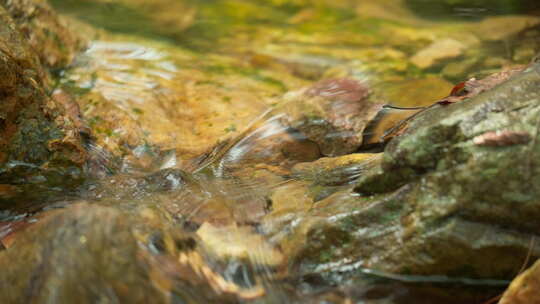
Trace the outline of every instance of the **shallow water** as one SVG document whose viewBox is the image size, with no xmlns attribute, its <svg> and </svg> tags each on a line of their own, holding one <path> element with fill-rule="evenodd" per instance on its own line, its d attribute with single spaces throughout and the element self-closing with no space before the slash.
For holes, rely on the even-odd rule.
<svg viewBox="0 0 540 304">
<path fill-rule="evenodd" d="M 317 220 L 316 210 L 321 206 L 354 199 L 352 184 L 365 169 L 377 163 L 379 154 L 328 169 L 295 167 L 298 163 L 309 163 L 323 157 L 321 149 L 300 132 L 286 123 L 288 113 L 281 110 L 283 101 L 320 79 L 349 77 L 367 84 L 376 103 L 400 106 L 425 106 L 447 96 L 455 83 L 514 65 L 527 63 L 538 52 L 540 33 L 534 16 L 539 10 L 538 6 L 517 1 L 498 1 L 487 8 L 480 1 L 462 6 L 431 2 L 390 0 L 386 1 L 262 0 L 158 1 L 52 0 L 57 10 L 81 22 L 79 28 L 90 36 L 89 46 L 70 69 L 63 71 L 58 87 L 75 95 L 88 124 L 95 133 L 96 178 L 87 182 L 83 190 L 58 203 L 58 208 L 78 200 L 114 206 L 130 211 L 156 208 L 178 227 L 198 234 L 213 255 L 206 262 L 218 264 L 228 259 L 230 263 L 220 268 L 220 276 L 246 288 L 235 291 L 242 301 L 322 303 L 411 303 L 451 303 L 454 288 L 470 301 L 486 300 L 507 282 L 499 281 L 403 276 L 381 273 L 360 267 L 361 261 L 346 260 L 338 264 L 309 265 L 292 259 L 300 245 L 286 242 L 301 224 Z M 365 135 L 376 139 L 398 121 L 410 115 L 400 112 L 394 117 L 376 117 L 374 126 L 368 127 Z M 36 220 L 30 215 L 5 214 L 5 220 Z M 15 224 L 0 225 L 0 239 L 11 233 Z M 489 290 L 480 294 L 467 290 L 478 285 Z M 219 281 L 224 291 L 233 287 Z M 331 133 L 333 137 L 348 136 L 344 133 Z"/>
</svg>

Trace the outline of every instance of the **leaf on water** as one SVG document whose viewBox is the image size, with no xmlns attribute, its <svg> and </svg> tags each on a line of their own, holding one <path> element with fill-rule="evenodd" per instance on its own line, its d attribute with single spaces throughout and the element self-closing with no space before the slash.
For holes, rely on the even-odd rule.
<svg viewBox="0 0 540 304">
<path fill-rule="evenodd" d="M 410 120 L 424 111 L 437 105 L 441 105 L 445 106 L 451 104 L 475 97 L 483 92 L 487 91 L 504 82 L 524 70 L 526 66 L 517 67 L 506 69 L 498 73 L 493 74 L 480 80 L 473 78 L 455 85 L 448 96 L 436 102 L 430 106 L 424 108 L 400 121 L 386 131 L 380 138 L 380 142 L 384 143 L 397 136 L 401 135 L 407 130 Z M 515 132 L 505 131 L 507 132 L 496 134 L 486 134 L 486 138 L 482 137 L 475 138 L 475 144 L 479 145 L 494 146 L 500 146 L 524 143 L 530 141 L 529 134 L 526 135 L 521 132 Z"/>
</svg>

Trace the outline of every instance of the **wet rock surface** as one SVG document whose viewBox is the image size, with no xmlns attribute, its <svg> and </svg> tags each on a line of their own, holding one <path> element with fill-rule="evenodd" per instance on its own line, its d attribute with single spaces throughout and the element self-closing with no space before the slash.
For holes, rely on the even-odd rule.
<svg viewBox="0 0 540 304">
<path fill-rule="evenodd" d="M 0 264 L 4 270 L 0 274 L 0 280 L 4 282 L 0 299 L 3 303 L 40 302 L 71 303 L 75 298 L 82 303 L 93 303 L 97 301 L 114 301 L 136 303 L 150 302 L 155 303 L 206 303 L 216 301 L 223 303 L 235 303 L 264 295 L 260 280 L 253 276 L 254 268 L 250 265 L 234 259 L 234 247 L 228 262 L 221 264 L 214 257 L 219 252 L 213 252 L 211 247 L 206 251 L 196 235 L 170 228 L 171 221 L 154 211 L 142 208 L 137 212 L 126 212 L 112 207 L 98 206 L 82 202 L 63 209 L 49 211 L 42 216 L 39 222 L 20 234 L 12 247 L 0 255 Z M 220 237 L 214 236 L 212 240 L 217 241 Z M 103 224 L 96 225 L 96 220 Z M 209 238 L 208 233 L 203 236 Z M 16 265 L 11 265 L 16 260 Z"/>
<path fill-rule="evenodd" d="M 360 177 L 353 194 L 337 193 L 320 202 L 314 213 L 320 216 L 320 221 L 307 221 L 297 229 L 306 247 L 298 256 L 300 270 L 308 273 L 332 265 L 337 269 L 354 269 L 365 267 L 386 273 L 410 275 L 441 275 L 449 278 L 506 279 L 513 277 L 530 250 L 533 257 L 540 255 L 538 244 L 530 248 L 530 240 L 538 235 L 538 184 L 539 170 L 536 161 L 540 152 L 537 144 L 538 130 L 538 86 L 540 82 L 539 65 L 534 65 L 500 85 L 475 97 L 449 105 L 435 106 L 414 118 L 405 133 L 391 141 L 386 148 L 381 164 Z M 481 144 L 477 138 L 498 130 L 498 144 Z M 524 140 L 523 133 L 529 134 L 528 140 Z"/>
<path fill-rule="evenodd" d="M 2 92 L 2 108 L 0 112 L 1 125 L 0 136 L 0 179 L 2 184 L 45 184 L 49 186 L 71 186 L 80 182 L 87 157 L 78 127 L 66 111 L 66 106 L 46 95 L 49 88 L 48 68 L 64 66 L 74 57 L 74 50 L 81 48 L 77 40 L 68 34 L 67 28 L 60 25 L 58 19 L 45 5 L 32 2 L 22 4 L 18 1 L 9 1 L 0 7 L 0 45 L 0 88 Z M 63 37 L 52 41 L 49 36 L 44 36 L 44 31 L 50 31 L 51 35 Z M 10 207 L 5 200 L 0 208 Z"/>
<path fill-rule="evenodd" d="M 382 105 L 369 100 L 369 90 L 367 86 L 354 79 L 341 78 L 323 80 L 306 89 L 297 93 L 291 92 L 289 96 L 285 95 L 286 102 L 283 106 L 286 113 L 285 119 L 291 127 L 300 131 L 309 139 L 317 143 L 323 155 L 328 156 L 334 156 L 352 153 L 362 145 L 363 132 L 367 125 L 377 114 L 381 110 Z"/>
<path fill-rule="evenodd" d="M 22 0 L 2 0 L 0 3 L 6 10 L 13 19 L 17 28 L 32 50 L 36 51 L 41 63 L 48 69 L 61 69 L 66 67 L 72 63 L 76 55 L 83 49 L 86 44 L 85 40 L 71 29 L 69 21 L 60 16 L 50 7 L 46 1 Z"/>
<path fill-rule="evenodd" d="M 7 104 L 1 111 L 0 184 L 0 219 L 0 280 L 11 284 L 0 284 L 0 302 L 97 302 L 218 303 L 348 303 L 358 301 L 370 303 L 479 303 L 502 291 L 530 253 L 534 259 L 540 255 L 540 248 L 529 241 L 538 234 L 538 195 L 539 67 L 515 68 L 515 64 L 528 62 L 538 48 L 538 18 L 530 16 L 495 16 L 483 20 L 439 21 L 420 19 L 400 1 L 209 1 L 52 1 L 65 12 L 95 26 L 84 32 L 93 40 L 68 70 L 55 73 L 70 63 L 83 43 L 43 1 L 0 1 L 0 88 Z M 46 207 L 37 213 L 10 208 L 21 193 L 27 203 Z M 383 102 L 398 106 L 430 106 L 425 110 L 381 109 Z M 36 199 L 37 185 L 46 185 L 47 196 L 57 203 Z M 70 193 L 64 187 L 83 182 L 84 187 Z M 101 178 L 83 180 L 83 168 Z M 480 79 L 505 66 L 505 72 Z M 452 88 L 451 81 L 470 79 Z M 58 80 L 54 92 L 50 80 Z"/>
</svg>

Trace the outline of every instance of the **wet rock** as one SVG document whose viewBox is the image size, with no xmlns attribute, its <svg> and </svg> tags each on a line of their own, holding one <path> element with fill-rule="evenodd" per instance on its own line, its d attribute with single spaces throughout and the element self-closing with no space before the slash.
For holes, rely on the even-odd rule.
<svg viewBox="0 0 540 304">
<path fill-rule="evenodd" d="M 285 243 L 294 242 L 305 245 L 290 252 L 296 259 L 298 268 L 302 273 L 323 272 L 331 278 L 331 273 L 345 273 L 360 268 L 370 268 L 383 274 L 424 275 L 443 275 L 452 280 L 459 278 L 484 279 L 511 279 L 529 252 L 534 257 L 540 256 L 540 245 L 530 246 L 530 239 L 538 236 L 539 227 L 537 219 L 540 215 L 538 206 L 540 170 L 537 160 L 540 153 L 540 146 L 536 144 L 539 133 L 539 104 L 540 66 L 535 65 L 480 94 L 455 104 L 435 106 L 411 119 L 410 128 L 387 145 L 381 164 L 369 170 L 359 179 L 354 193 L 338 192 L 315 204 L 309 220 L 305 217 L 295 223 L 294 233 Z M 499 130 L 505 145 L 478 145 L 474 140 L 477 136 Z M 507 140 L 514 132 L 522 139 L 526 132 L 528 140 Z M 478 285 L 491 282 L 477 281 Z M 497 281 L 502 286 L 505 281 Z"/>
<path fill-rule="evenodd" d="M 215 148 L 209 160 L 215 161 L 214 167 L 219 175 L 223 175 L 226 172 L 230 172 L 256 166 L 259 164 L 264 164 L 272 166 L 279 166 L 282 171 L 288 169 L 293 165 L 299 162 L 307 161 L 311 161 L 319 158 L 321 154 L 318 146 L 303 134 L 289 127 L 281 121 L 282 115 L 274 115 L 270 113 L 270 119 L 263 119 L 247 129 L 229 142 Z"/>
<path fill-rule="evenodd" d="M 132 158 L 135 148 L 148 146 L 156 150 L 175 150 L 178 163 L 200 156 L 209 151 L 220 142 L 233 138 L 244 131 L 251 121 L 264 112 L 289 85 L 298 86 L 294 77 L 282 71 L 262 73 L 248 66 L 240 59 L 214 55 L 204 56 L 206 60 L 198 60 L 203 56 L 168 44 L 128 41 L 94 41 L 75 67 L 67 72 L 64 82 L 64 90 L 77 93 L 81 109 L 96 139 L 96 144 L 110 151 L 112 155 L 121 159 Z"/>
<path fill-rule="evenodd" d="M 0 2 L 13 19 L 18 29 L 31 48 L 37 53 L 41 63 L 48 69 L 61 69 L 72 63 L 75 55 L 83 49 L 86 43 L 82 37 L 72 31 L 71 24 L 53 11 L 46 1 L 24 0 L 2 0 Z"/>
<path fill-rule="evenodd" d="M 299 214 L 311 208 L 313 204 L 313 198 L 310 194 L 309 187 L 305 182 L 300 182 L 292 181 L 276 189 L 269 197 L 269 211 L 271 211 L 269 217 L 273 218 L 287 214 L 293 215 L 294 214 Z"/>
<path fill-rule="evenodd" d="M 158 286 L 151 286 L 149 274 L 145 274 L 136 256 L 138 251 L 136 238 L 131 229 L 132 220 L 121 216 L 118 212 L 110 208 L 76 205 L 65 212 L 57 211 L 27 230 L 25 236 L 19 235 L 14 247 L 1 253 L 0 262 L 3 266 L 2 281 L 11 282 L 2 286 L 2 301 L 8 303 L 22 300 L 42 302 L 46 301 L 69 302 L 76 298 L 82 301 L 90 301 L 95 297 L 103 299 L 110 298 L 139 300 L 146 299 L 164 303 L 166 296 L 159 291 Z M 126 290 L 125 286 L 144 286 L 144 291 Z M 99 292 L 91 296 L 94 288 L 101 291 L 109 290 L 110 294 Z M 83 281 L 86 286 L 94 285 L 93 288 L 77 288 Z M 93 224 L 96 219 L 104 221 L 102 226 Z M 19 263 L 11 263 L 17 254 Z"/>
<path fill-rule="evenodd" d="M 323 155 L 334 156 L 350 153 L 356 150 L 362 143 L 363 131 L 368 123 L 374 118 L 382 106 L 368 100 L 369 90 L 365 85 L 353 79 L 341 78 L 343 79 L 329 79 L 320 81 L 308 89 L 290 93 L 285 96 L 285 101 L 282 108 L 286 115 L 284 119 L 291 127 L 300 131 L 309 139 L 317 143 Z"/>
<path fill-rule="evenodd" d="M 232 269 L 232 262 L 220 262 L 209 249 L 205 249 L 196 235 L 171 229 L 166 219 L 147 209 L 139 213 L 123 212 L 115 208 L 81 203 L 77 203 L 64 209 L 54 210 L 18 235 L 13 246 L 0 252 L 0 281 L 10 283 L 0 285 L 0 300 L 4 303 L 28 302 L 93 303 L 97 299 L 104 301 L 168 303 L 178 302 L 187 303 L 236 303 L 243 299 L 252 299 L 264 295 L 265 291 L 249 265 L 238 263 L 236 268 Z M 251 278 L 242 281 L 242 274 Z"/>
<path fill-rule="evenodd" d="M 327 157 L 321 158 L 313 162 L 305 163 L 299 163 L 292 168 L 292 175 L 296 178 L 313 182 L 313 184 L 330 186 L 335 185 L 345 185 L 350 183 L 360 176 L 365 171 L 374 166 L 382 158 L 382 154 L 362 153 L 356 153 L 337 157 Z"/>
<path fill-rule="evenodd" d="M 390 105 L 400 107 L 413 107 L 430 106 L 434 100 L 439 100 L 449 94 L 453 85 L 449 82 L 443 79 L 436 77 L 425 77 L 427 78 L 413 79 L 386 83 L 380 86 L 379 90 L 381 90 L 385 100 L 389 100 Z M 363 142 L 366 148 L 371 146 L 380 144 L 388 139 L 388 133 L 402 122 L 416 113 L 419 109 L 413 109 L 409 110 L 401 109 L 383 108 L 365 129 Z"/>
<path fill-rule="evenodd" d="M 454 39 L 448 38 L 446 39 L 438 40 L 434 42 L 430 45 L 423 49 L 419 51 L 413 56 L 410 58 L 411 62 L 420 68 L 425 69 L 429 68 L 435 65 L 444 60 L 450 59 L 458 57 L 463 54 L 466 47 L 463 43 Z"/>
<path fill-rule="evenodd" d="M 538 260 L 535 264 L 515 278 L 499 302 L 501 304 L 536 304 L 540 303 L 540 263 Z"/>
<path fill-rule="evenodd" d="M 0 71 L 0 87 L 3 93 L 3 106 L 0 112 L 1 129 L 0 134 L 0 180 L 5 184 L 40 184 L 72 186 L 80 182 L 87 157 L 86 151 L 83 146 L 79 128 L 66 112 L 64 105 L 46 96 L 47 84 L 47 64 L 42 65 L 40 58 L 45 54 L 35 50 L 31 43 L 39 43 L 41 33 L 33 36 L 33 28 L 20 29 L 2 6 L 0 6 Z M 9 2 L 7 7 L 11 9 L 18 7 L 18 2 Z M 66 63 L 62 60 L 48 62 L 52 65 Z M 26 8 L 32 10 L 32 2 Z M 12 12 L 16 18 L 20 16 Z"/>
<path fill-rule="evenodd" d="M 259 261 L 270 267 L 280 267 L 284 261 L 284 257 L 278 249 L 274 247 L 264 239 L 262 235 L 258 234 L 249 227 L 216 227 L 208 223 L 204 223 L 197 231 L 197 234 L 208 249 L 213 251 L 223 259 L 235 259 L 255 262 Z"/>
</svg>

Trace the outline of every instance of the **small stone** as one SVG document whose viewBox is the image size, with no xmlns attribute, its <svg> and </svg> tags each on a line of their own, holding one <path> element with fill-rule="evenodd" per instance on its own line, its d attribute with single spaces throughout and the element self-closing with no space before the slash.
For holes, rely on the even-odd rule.
<svg viewBox="0 0 540 304">
<path fill-rule="evenodd" d="M 217 227 L 205 221 L 196 233 L 201 239 L 207 249 L 213 253 L 225 259 L 249 259 L 256 260 L 263 257 L 265 262 L 269 265 L 276 266 L 280 265 L 284 260 L 283 255 L 260 235 L 256 233 L 247 227 L 243 227 L 227 226 Z M 252 249 L 257 248 L 257 250 Z"/>
<path fill-rule="evenodd" d="M 286 114 L 284 120 L 291 127 L 299 131 L 312 141 L 317 143 L 322 154 L 326 156 L 337 156 L 353 152 L 361 146 L 364 128 L 376 115 L 383 105 L 371 102 L 368 98 L 370 92 L 366 85 L 350 78 L 337 78 L 319 81 L 311 87 L 300 91 L 291 93 L 286 96 L 282 109 Z"/>
<path fill-rule="evenodd" d="M 462 55 L 466 47 L 463 43 L 454 39 L 449 38 L 436 41 L 427 47 L 423 49 L 418 52 L 411 58 L 411 62 L 420 68 L 425 69 L 431 67 L 436 64 L 443 60 L 448 59 L 454 58 Z"/>
</svg>

